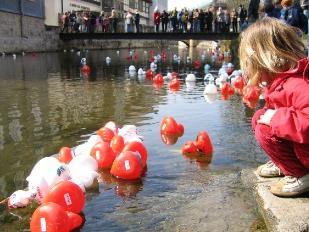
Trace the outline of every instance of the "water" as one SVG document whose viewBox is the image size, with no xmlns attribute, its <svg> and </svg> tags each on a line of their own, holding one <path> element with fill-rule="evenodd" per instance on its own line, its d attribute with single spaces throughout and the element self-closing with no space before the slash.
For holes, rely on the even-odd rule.
<svg viewBox="0 0 309 232">
<path fill-rule="evenodd" d="M 131 62 L 126 60 L 128 50 L 122 50 L 119 58 L 114 51 L 91 51 L 82 55 L 87 57 L 87 62 L 93 69 L 89 77 L 83 77 L 79 71 L 80 57 L 73 53 L 29 54 L 14 60 L 10 57 L 0 58 L 0 197 L 5 198 L 17 189 L 22 189 L 26 187 L 25 179 L 36 162 L 42 157 L 54 154 L 63 146 L 75 146 L 86 140 L 90 134 L 110 120 L 116 121 L 119 125 L 135 124 L 143 137 L 149 153 L 148 170 L 145 177 L 137 183 L 132 183 L 118 180 L 105 173 L 101 173 L 100 184 L 87 192 L 87 201 L 84 213 L 87 220 L 80 231 L 249 231 L 259 218 L 251 194 L 244 190 L 240 182 L 239 172 L 242 168 L 255 167 L 266 159 L 258 147 L 251 132 L 250 121 L 253 111 L 245 107 L 238 96 L 234 96 L 228 101 L 217 100 L 212 104 L 207 103 L 202 95 L 204 87 L 203 81 L 198 81 L 194 87 L 187 86 L 182 80 L 180 92 L 170 92 L 165 84 L 161 89 L 156 89 L 150 81 L 133 78 L 129 79 L 126 69 Z M 188 140 L 194 140 L 199 130 L 206 130 L 212 138 L 214 152 L 211 162 L 191 160 L 180 154 L 180 147 Z M 29 219 L 36 206 L 33 205 L 25 209 L 8 211 L 2 204 L 0 210 L 0 231 L 21 231 L 29 229 Z M 160 139 L 159 126 L 163 116 L 171 115 L 185 126 L 185 134 L 172 146 L 165 145 Z M 138 51 L 140 66 L 147 63 L 142 51 Z M 108 66 L 104 63 L 106 55 L 112 57 L 112 65 Z M 171 70 L 171 65 L 166 65 L 161 71 Z M 184 67 L 176 67 L 174 69 L 184 70 Z M 169 50 L 170 58 L 173 50 Z"/>
</svg>

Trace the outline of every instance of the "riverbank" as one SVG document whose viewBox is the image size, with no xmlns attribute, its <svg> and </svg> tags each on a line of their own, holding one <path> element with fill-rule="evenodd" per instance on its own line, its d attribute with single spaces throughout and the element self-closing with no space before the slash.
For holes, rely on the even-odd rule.
<svg viewBox="0 0 309 232">
<path fill-rule="evenodd" d="M 306 194 L 298 198 L 281 198 L 277 197 L 270 193 L 269 189 L 271 185 L 277 182 L 280 178 L 263 178 L 256 175 L 255 170 L 249 169 L 244 169 L 241 173 L 241 178 L 243 183 L 246 188 L 250 189 L 255 198 L 258 205 L 259 211 L 263 217 L 268 230 L 281 232 L 285 231 L 296 232 L 305 231 L 309 231 L 309 194 Z"/>
</svg>

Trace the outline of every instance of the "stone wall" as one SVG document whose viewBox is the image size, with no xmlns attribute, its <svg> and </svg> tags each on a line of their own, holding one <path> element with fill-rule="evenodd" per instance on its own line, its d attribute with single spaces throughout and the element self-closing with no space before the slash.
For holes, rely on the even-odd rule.
<svg viewBox="0 0 309 232">
<path fill-rule="evenodd" d="M 35 51 L 46 51 L 57 50 L 59 45 L 58 33 L 58 29 L 52 29 L 47 32 L 44 23 L 44 19 L 26 16 L 22 16 L 17 14 L 9 13 L 0 11 L 0 52 L 19 52 L 26 51 L 24 52 Z"/>
</svg>

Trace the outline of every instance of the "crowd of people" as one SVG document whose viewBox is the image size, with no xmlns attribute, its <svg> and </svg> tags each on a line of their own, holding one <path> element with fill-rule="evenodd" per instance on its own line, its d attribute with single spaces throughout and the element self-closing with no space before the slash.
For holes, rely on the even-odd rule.
<svg viewBox="0 0 309 232">
<path fill-rule="evenodd" d="M 256 4 L 252 0 L 248 10 L 241 4 L 238 8 L 230 9 L 224 9 L 221 7 L 210 7 L 206 9 L 197 9 L 189 10 L 185 8 L 180 10 L 175 9 L 171 11 L 162 10 L 155 8 L 153 14 L 153 31 L 158 32 L 181 32 L 185 33 L 216 32 L 222 33 L 231 32 L 239 32 L 246 28 L 252 22 L 259 18 L 268 17 L 272 17 L 280 19 L 288 24 L 299 28 L 307 33 L 308 10 L 302 9 L 300 5 L 293 3 L 293 0 L 277 0 L 274 2 L 270 0 L 264 0 Z M 111 13 L 101 12 L 100 14 L 92 12 L 66 12 L 62 17 L 62 32 L 87 32 L 91 33 L 98 32 L 121 32 L 138 33 L 142 32 L 140 24 L 141 16 L 137 10 L 129 9 L 123 17 L 113 8 Z M 121 21 L 121 26 L 117 24 Z"/>
</svg>

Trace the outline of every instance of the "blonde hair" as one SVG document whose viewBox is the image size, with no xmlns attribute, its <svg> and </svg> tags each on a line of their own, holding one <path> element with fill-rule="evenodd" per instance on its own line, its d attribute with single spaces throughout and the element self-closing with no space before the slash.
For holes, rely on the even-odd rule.
<svg viewBox="0 0 309 232">
<path fill-rule="evenodd" d="M 299 36 L 299 29 L 292 27 L 277 19 L 268 17 L 266 17 L 249 26 L 241 35 L 241 40 L 239 48 L 240 64 L 241 68 L 246 74 L 251 84 L 256 85 L 260 84 L 262 81 L 271 82 L 277 73 L 284 72 L 296 67 L 298 60 L 306 57 L 305 52 L 306 47 Z"/>
</svg>

